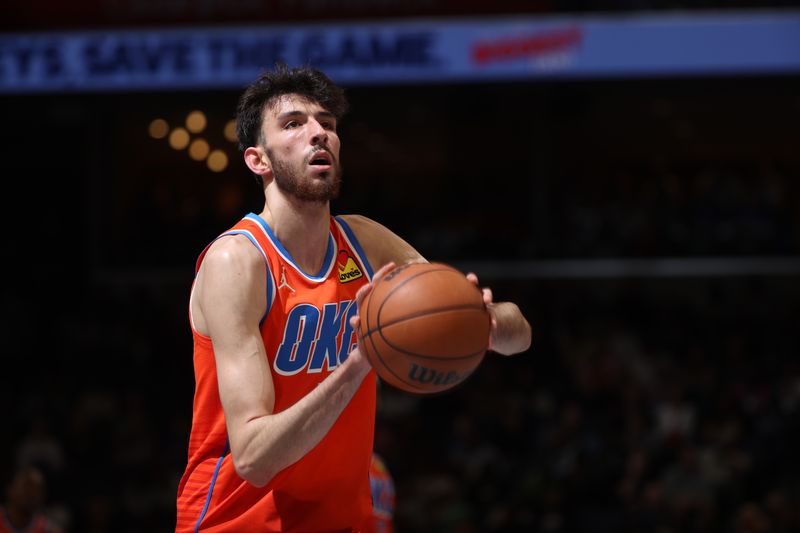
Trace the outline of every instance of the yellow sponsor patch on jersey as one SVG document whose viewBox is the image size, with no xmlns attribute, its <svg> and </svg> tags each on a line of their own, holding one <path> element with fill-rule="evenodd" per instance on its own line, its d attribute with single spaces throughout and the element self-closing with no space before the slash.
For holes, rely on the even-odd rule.
<svg viewBox="0 0 800 533">
<path fill-rule="evenodd" d="M 340 283 L 347 283 L 356 279 L 363 277 L 363 274 L 354 259 L 345 252 L 341 251 L 337 259 L 337 263 L 339 279 Z"/>
</svg>

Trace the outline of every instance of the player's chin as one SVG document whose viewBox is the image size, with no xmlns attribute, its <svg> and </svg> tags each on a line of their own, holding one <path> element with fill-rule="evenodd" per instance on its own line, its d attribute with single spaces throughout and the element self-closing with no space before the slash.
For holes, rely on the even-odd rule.
<svg viewBox="0 0 800 533">
<path fill-rule="evenodd" d="M 335 168 L 331 165 L 310 165 L 309 168 L 310 174 L 315 177 L 324 178 L 328 178 L 335 175 Z"/>
<path fill-rule="evenodd" d="M 318 187 L 324 188 L 328 188 L 332 186 L 337 180 L 335 173 L 335 171 L 317 171 L 311 173 L 308 177 L 309 183 L 313 184 Z"/>
</svg>

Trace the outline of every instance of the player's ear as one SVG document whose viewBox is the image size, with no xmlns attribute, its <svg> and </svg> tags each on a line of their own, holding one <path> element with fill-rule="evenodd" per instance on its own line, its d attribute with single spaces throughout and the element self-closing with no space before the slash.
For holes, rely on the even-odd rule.
<svg viewBox="0 0 800 533">
<path fill-rule="evenodd" d="M 246 164 L 253 173 L 258 175 L 263 176 L 271 171 L 271 163 L 263 149 L 264 148 L 251 146 L 245 149 L 243 156 Z"/>
</svg>

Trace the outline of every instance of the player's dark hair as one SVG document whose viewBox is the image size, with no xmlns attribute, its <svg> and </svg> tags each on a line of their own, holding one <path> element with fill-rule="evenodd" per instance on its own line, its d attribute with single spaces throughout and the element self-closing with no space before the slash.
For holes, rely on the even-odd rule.
<svg viewBox="0 0 800 533">
<path fill-rule="evenodd" d="M 240 151 L 249 147 L 258 145 L 260 141 L 263 111 L 274 99 L 287 94 L 295 94 L 300 95 L 318 104 L 339 119 L 346 113 L 348 105 L 343 89 L 334 84 L 323 72 L 307 66 L 291 68 L 284 64 L 277 64 L 273 70 L 261 74 L 252 84 L 248 86 L 240 98 L 237 108 L 236 119 L 236 129 Z"/>
</svg>

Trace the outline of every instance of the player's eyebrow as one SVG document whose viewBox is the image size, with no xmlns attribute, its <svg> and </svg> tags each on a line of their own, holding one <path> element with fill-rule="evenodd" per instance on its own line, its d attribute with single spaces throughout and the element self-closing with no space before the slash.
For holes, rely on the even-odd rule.
<svg viewBox="0 0 800 533">
<path fill-rule="evenodd" d="M 291 110 L 282 113 L 277 116 L 277 120 L 281 120 L 292 117 L 299 117 L 306 116 L 305 112 L 297 110 Z M 316 113 L 315 112 L 315 116 L 330 119 L 334 119 L 336 118 L 334 114 L 328 111 L 323 110 Z"/>
<path fill-rule="evenodd" d="M 280 120 L 291 117 L 298 117 L 303 116 L 306 114 L 302 112 L 297 110 L 292 110 L 280 114 L 276 117 Z"/>
</svg>

